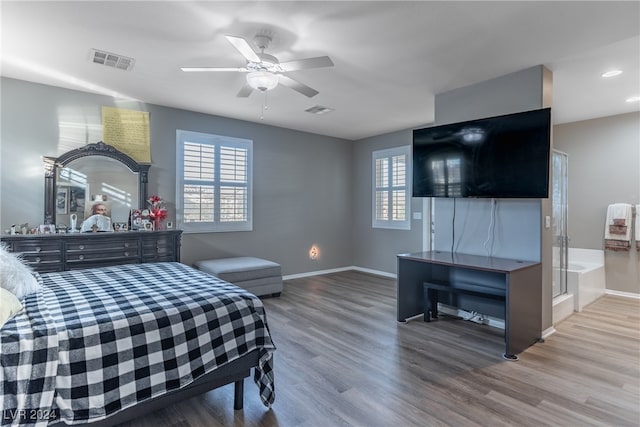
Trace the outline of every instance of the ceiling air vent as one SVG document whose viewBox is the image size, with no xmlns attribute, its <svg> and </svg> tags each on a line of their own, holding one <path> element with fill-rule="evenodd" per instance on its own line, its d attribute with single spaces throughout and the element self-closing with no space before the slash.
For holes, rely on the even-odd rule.
<svg viewBox="0 0 640 427">
<path fill-rule="evenodd" d="M 135 63 L 135 59 L 130 58 L 120 55 L 104 51 L 101 51 L 96 49 L 92 49 L 90 58 L 91 62 L 127 71 L 130 71 Z"/>
<path fill-rule="evenodd" d="M 308 113 L 320 115 L 328 113 L 334 111 L 334 109 L 318 105 L 317 105 L 304 110 L 304 111 L 308 112 Z"/>
</svg>

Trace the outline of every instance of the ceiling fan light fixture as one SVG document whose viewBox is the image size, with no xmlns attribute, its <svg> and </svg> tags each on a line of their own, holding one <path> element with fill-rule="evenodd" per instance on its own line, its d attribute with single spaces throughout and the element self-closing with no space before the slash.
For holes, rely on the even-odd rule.
<svg viewBox="0 0 640 427">
<path fill-rule="evenodd" d="M 278 75 L 265 71 L 255 71 L 247 74 L 246 78 L 247 82 L 250 86 L 256 90 L 263 92 L 270 90 L 276 87 L 279 81 Z"/>
</svg>

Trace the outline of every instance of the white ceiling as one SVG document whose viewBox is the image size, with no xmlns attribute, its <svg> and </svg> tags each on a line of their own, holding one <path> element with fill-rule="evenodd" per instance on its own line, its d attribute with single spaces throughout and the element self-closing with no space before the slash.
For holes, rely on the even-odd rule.
<svg viewBox="0 0 640 427">
<path fill-rule="evenodd" d="M 626 98 L 640 95 L 640 2 L 584 1 L 523 2 L 343 1 L 226 2 L 152 1 L 13 2 L 1 1 L 2 76 L 85 91 L 131 98 L 146 102 L 354 140 L 427 124 L 434 120 L 433 95 L 542 64 L 548 67 L 554 74 L 553 112 L 555 124 L 639 111 L 640 103 L 625 103 Z M 311 99 L 281 85 L 268 93 L 268 109 L 261 121 L 262 95 L 256 91 L 248 98 L 235 97 L 246 77 L 240 73 L 184 73 L 181 66 L 243 67 L 246 61 L 223 36 L 229 34 L 251 39 L 259 32 L 268 32 L 275 38 L 267 53 L 277 56 L 280 62 L 325 55 L 332 57 L 335 67 L 296 71 L 288 74 L 321 92 Z M 132 72 L 97 65 L 88 61 L 92 47 L 136 59 Z M 318 104 L 336 110 L 327 115 L 313 115 L 303 111 Z M 612 68 L 623 68 L 624 74 L 606 81 L 599 75 Z"/>
</svg>

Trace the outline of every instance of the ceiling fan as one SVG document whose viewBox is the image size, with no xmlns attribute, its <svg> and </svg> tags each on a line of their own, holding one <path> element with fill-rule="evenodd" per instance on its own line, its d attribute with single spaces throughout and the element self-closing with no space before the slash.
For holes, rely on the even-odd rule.
<svg viewBox="0 0 640 427">
<path fill-rule="evenodd" d="M 266 92 L 276 87 L 279 83 L 296 91 L 308 97 L 312 97 L 320 93 L 314 89 L 286 75 L 289 72 L 312 68 L 329 67 L 334 65 L 331 59 L 327 56 L 309 58 L 284 62 L 280 62 L 275 56 L 265 53 L 264 50 L 268 48 L 272 40 L 268 35 L 258 35 L 254 36 L 254 42 L 261 51 L 256 53 L 247 40 L 241 37 L 229 35 L 224 36 L 243 55 L 247 62 L 246 67 L 181 67 L 182 71 L 191 72 L 238 72 L 247 73 L 245 85 L 239 90 L 237 97 L 247 97 L 255 90 Z"/>
</svg>

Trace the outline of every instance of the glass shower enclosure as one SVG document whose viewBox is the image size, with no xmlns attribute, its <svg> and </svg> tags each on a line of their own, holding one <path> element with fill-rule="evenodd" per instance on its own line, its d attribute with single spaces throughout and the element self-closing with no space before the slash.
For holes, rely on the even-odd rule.
<svg viewBox="0 0 640 427">
<path fill-rule="evenodd" d="M 569 241 L 567 228 L 568 218 L 568 154 L 553 149 L 552 162 L 552 221 L 553 243 L 553 259 L 552 263 L 553 277 L 552 276 L 553 298 L 557 297 L 567 292 L 567 277 L 568 249 Z"/>
</svg>

